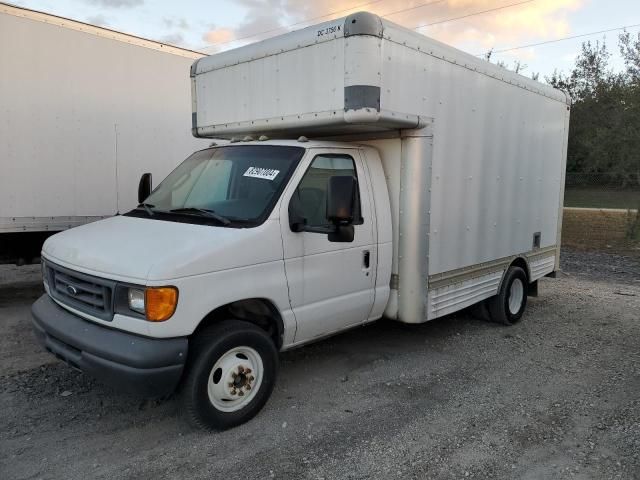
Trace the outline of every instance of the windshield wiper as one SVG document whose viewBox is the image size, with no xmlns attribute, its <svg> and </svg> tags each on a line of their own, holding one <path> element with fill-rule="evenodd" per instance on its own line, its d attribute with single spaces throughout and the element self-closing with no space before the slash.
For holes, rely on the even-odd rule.
<svg viewBox="0 0 640 480">
<path fill-rule="evenodd" d="M 215 211 L 208 209 L 193 207 L 183 207 L 169 210 L 170 213 L 181 213 L 191 215 L 199 215 L 209 217 L 214 219 L 225 225 L 229 225 L 232 221 L 227 218 L 218 214 Z"/>
<path fill-rule="evenodd" d="M 140 203 L 137 208 L 144 208 L 147 213 L 149 216 L 153 216 L 154 214 L 153 210 L 151 209 L 155 207 L 156 206 L 151 204 L 145 203 Z"/>
</svg>

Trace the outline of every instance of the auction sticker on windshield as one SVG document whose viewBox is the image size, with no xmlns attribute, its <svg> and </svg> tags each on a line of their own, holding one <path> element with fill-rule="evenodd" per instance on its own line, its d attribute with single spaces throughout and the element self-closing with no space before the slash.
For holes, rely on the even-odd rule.
<svg viewBox="0 0 640 480">
<path fill-rule="evenodd" d="M 249 167 L 243 175 L 243 176 L 263 179 L 270 180 L 274 180 L 280 172 L 279 170 L 273 169 L 254 167 Z"/>
</svg>

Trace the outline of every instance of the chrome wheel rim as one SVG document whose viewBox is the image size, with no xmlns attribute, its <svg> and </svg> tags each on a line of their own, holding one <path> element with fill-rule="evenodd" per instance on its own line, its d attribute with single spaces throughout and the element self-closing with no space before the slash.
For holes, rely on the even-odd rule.
<svg viewBox="0 0 640 480">
<path fill-rule="evenodd" d="M 516 315 L 519 311 L 521 307 L 523 301 L 524 295 L 524 285 L 521 279 L 515 278 L 510 287 L 508 303 L 509 312 L 513 315 Z"/>
<path fill-rule="evenodd" d="M 252 401 L 260 387 L 263 376 L 263 362 L 257 351 L 250 347 L 240 346 L 229 350 L 218 359 L 211 370 L 208 379 L 208 394 L 211 404 L 217 409 L 224 412 L 232 412 L 240 410 Z"/>
</svg>

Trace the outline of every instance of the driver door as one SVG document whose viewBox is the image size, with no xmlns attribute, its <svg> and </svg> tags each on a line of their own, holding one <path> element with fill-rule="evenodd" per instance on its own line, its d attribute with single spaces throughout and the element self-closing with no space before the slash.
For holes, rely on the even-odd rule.
<svg viewBox="0 0 640 480">
<path fill-rule="evenodd" d="M 284 252 L 284 260 L 291 304 L 297 323 L 295 343 L 305 342 L 367 321 L 374 303 L 377 250 L 370 187 L 358 149 L 333 150 L 315 149 L 307 153 L 283 197 L 280 215 Z M 294 208 L 297 214 L 306 220 L 306 225 L 318 229 L 332 229 L 326 217 L 327 185 L 329 178 L 335 176 L 355 176 L 358 181 L 358 192 L 355 211 L 353 242 L 330 242 L 327 233 L 304 232 L 293 232 L 289 223 L 289 209 Z"/>
</svg>

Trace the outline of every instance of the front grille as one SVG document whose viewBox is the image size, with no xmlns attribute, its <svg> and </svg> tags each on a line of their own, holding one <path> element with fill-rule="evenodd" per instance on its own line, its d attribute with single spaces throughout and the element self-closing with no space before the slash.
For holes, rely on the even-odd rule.
<svg viewBox="0 0 640 480">
<path fill-rule="evenodd" d="M 56 300 L 77 310 L 99 318 L 105 320 L 111 321 L 113 317 L 113 294 L 116 282 L 74 271 L 46 261 L 45 265 L 47 273 L 50 295 Z"/>
</svg>

